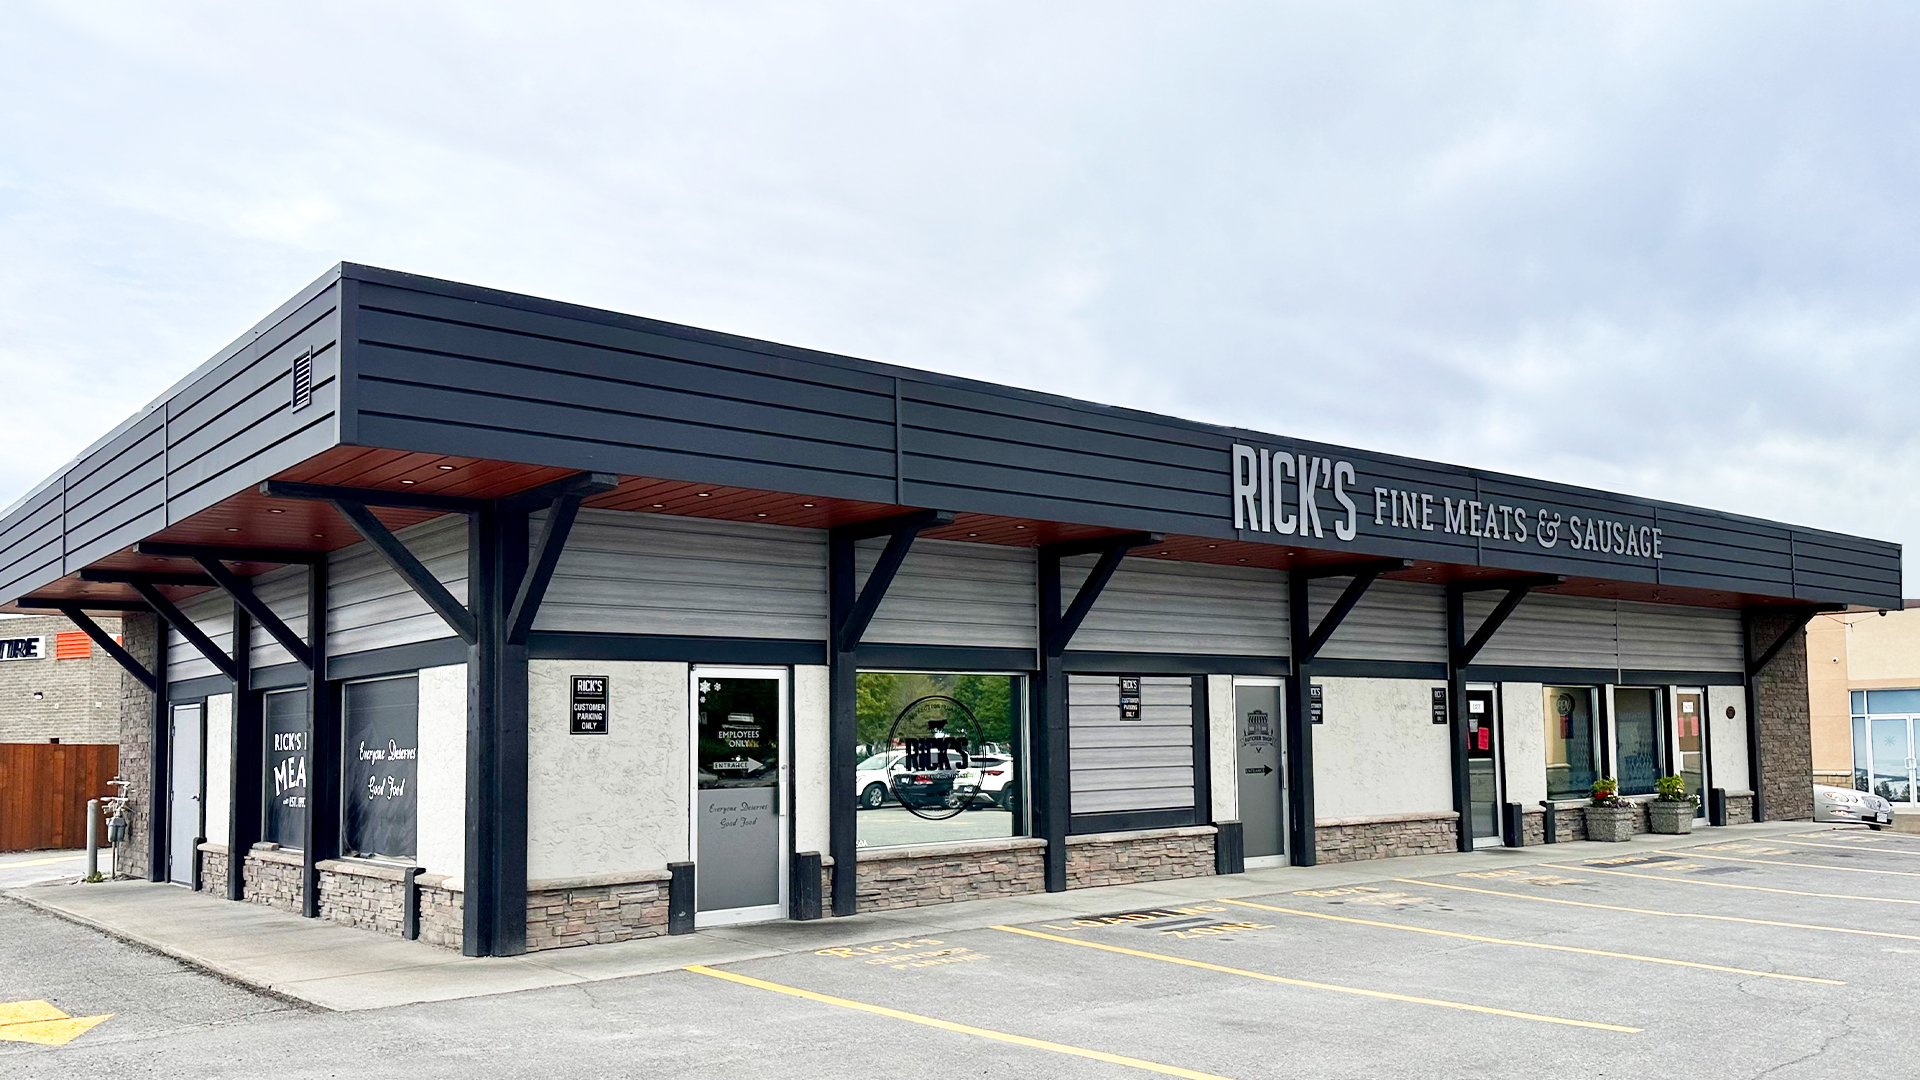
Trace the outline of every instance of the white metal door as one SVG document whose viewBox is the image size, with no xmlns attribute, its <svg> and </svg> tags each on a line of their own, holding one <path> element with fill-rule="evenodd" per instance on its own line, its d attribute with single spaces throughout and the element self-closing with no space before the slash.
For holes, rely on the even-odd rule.
<svg viewBox="0 0 1920 1080">
<path fill-rule="evenodd" d="M 204 760 L 204 717 L 202 704 L 176 706 L 172 709 L 170 735 L 168 826 L 168 881 L 184 885 L 192 885 L 196 839 L 204 834 L 203 764 Z"/>
<path fill-rule="evenodd" d="M 690 697 L 691 757 L 691 845 L 695 864 L 696 925 L 705 926 L 785 918 L 788 896 L 786 819 L 789 801 L 788 673 L 786 669 L 695 667 L 691 673 Z"/>
</svg>

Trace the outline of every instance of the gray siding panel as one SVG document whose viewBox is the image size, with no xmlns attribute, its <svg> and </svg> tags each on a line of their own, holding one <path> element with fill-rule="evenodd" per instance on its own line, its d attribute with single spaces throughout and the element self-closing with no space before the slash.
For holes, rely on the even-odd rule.
<svg viewBox="0 0 1920 1080">
<path fill-rule="evenodd" d="M 1070 675 L 1068 689 L 1071 779 L 1070 813 L 1075 815 L 1194 807 L 1195 802 L 1192 693 L 1192 680 L 1180 677 L 1143 677 L 1141 720 L 1119 719 L 1119 684 L 1116 676 Z"/>
<path fill-rule="evenodd" d="M 1743 628 L 1739 611 L 1620 601 L 1617 607 L 1618 644 L 1621 669 L 1639 670 L 1744 672 Z"/>
<path fill-rule="evenodd" d="M 1279 657 L 1289 654 L 1285 574 L 1277 571 L 1133 557 L 1123 560 L 1069 646 L 1076 651 L 1135 652 Z M 1070 601 L 1097 560 L 1091 556 L 1066 560 L 1062 568 L 1062 607 Z"/>
<path fill-rule="evenodd" d="M 227 655 L 233 655 L 233 602 L 223 591 L 211 590 L 191 597 L 177 605 L 185 615 Z M 174 682 L 221 674 L 218 668 L 208 660 L 176 630 L 170 628 L 168 634 L 168 660 L 167 681 Z"/>
<path fill-rule="evenodd" d="M 581 511 L 534 625 L 537 630 L 582 632 L 824 640 L 826 633 L 826 534 L 822 531 L 674 516 L 587 509 Z"/>
<path fill-rule="evenodd" d="M 1446 593 L 1442 585 L 1377 579 L 1323 647 L 1319 658 L 1336 659 L 1446 663 Z M 1309 584 L 1311 623 L 1316 626 L 1337 600 L 1350 578 L 1316 579 Z"/>
<path fill-rule="evenodd" d="M 872 642 L 1037 649 L 1037 564 L 1034 549 L 918 539 L 902 565 L 863 640 Z M 884 539 L 861 543 L 856 550 L 857 579 L 864 582 L 885 544 Z"/>
<path fill-rule="evenodd" d="M 1521 666 L 1619 668 L 1615 601 L 1534 593 L 1523 600 L 1473 661 L 1480 666 Z M 1466 630 L 1470 634 L 1480 627 L 1498 601 L 1499 593 L 1475 593 L 1465 599 Z"/>
<path fill-rule="evenodd" d="M 329 556 L 328 655 L 333 657 L 387 647 L 448 637 L 452 631 L 367 543 L 336 551 Z M 402 529 L 396 534 L 458 601 L 466 602 L 468 569 L 466 517 L 449 515 Z"/>
<path fill-rule="evenodd" d="M 302 566 L 287 566 L 259 575 L 252 582 L 256 594 L 301 640 L 306 641 L 308 576 L 307 568 Z M 251 664 L 254 669 L 293 662 L 293 657 L 254 619 L 251 634 Z"/>
</svg>

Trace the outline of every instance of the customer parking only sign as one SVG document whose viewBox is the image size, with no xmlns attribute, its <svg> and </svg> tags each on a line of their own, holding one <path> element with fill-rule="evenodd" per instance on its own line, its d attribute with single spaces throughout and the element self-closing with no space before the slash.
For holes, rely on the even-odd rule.
<svg viewBox="0 0 1920 1080">
<path fill-rule="evenodd" d="M 600 675 L 580 676 L 571 676 L 570 715 L 570 733 L 577 735 L 602 735 L 608 733 L 608 678 Z"/>
</svg>

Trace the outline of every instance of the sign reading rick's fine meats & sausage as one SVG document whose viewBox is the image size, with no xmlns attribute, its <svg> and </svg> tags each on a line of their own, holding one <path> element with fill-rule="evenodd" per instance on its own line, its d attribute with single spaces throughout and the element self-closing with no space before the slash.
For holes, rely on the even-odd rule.
<svg viewBox="0 0 1920 1080">
<path fill-rule="evenodd" d="M 570 719 L 570 733 L 577 735 L 603 735 L 608 733 L 608 713 L 609 707 L 608 680 L 606 676 L 577 676 L 571 676 Z"/>
</svg>

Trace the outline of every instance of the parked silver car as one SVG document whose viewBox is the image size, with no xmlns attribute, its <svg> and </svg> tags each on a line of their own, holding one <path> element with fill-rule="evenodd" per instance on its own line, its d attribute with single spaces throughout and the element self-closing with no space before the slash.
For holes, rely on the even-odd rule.
<svg viewBox="0 0 1920 1080">
<path fill-rule="evenodd" d="M 1866 792 L 1824 785 L 1814 785 L 1815 810 L 1814 820 L 1818 822 L 1837 822 L 1864 823 L 1876 831 L 1892 823 L 1892 804 L 1885 798 Z"/>
</svg>

